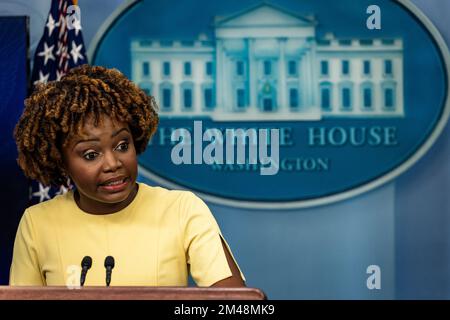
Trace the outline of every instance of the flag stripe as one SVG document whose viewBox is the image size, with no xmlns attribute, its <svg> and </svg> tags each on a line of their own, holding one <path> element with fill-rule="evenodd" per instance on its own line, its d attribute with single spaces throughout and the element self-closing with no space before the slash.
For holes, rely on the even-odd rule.
<svg viewBox="0 0 450 320">
<path fill-rule="evenodd" d="M 68 7 L 78 3 L 74 0 L 52 0 L 51 6 L 42 37 L 36 49 L 34 57 L 34 63 L 31 81 L 33 85 L 39 82 L 45 83 L 48 81 L 58 80 L 72 68 L 78 65 L 87 64 L 87 59 L 81 29 L 80 21 L 76 21 L 78 17 L 74 14 L 68 17 L 67 12 Z M 67 192 L 67 189 L 62 186 L 58 188 L 52 187 L 45 187 L 36 181 L 32 181 L 30 188 L 30 205 L 50 199 L 55 195 Z"/>
</svg>

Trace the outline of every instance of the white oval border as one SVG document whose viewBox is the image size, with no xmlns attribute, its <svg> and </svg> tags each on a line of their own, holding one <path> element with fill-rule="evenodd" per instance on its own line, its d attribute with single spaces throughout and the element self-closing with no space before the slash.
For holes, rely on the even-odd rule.
<svg viewBox="0 0 450 320">
<path fill-rule="evenodd" d="M 445 64 L 447 76 L 447 95 L 444 109 L 438 122 L 430 136 L 415 153 L 400 165 L 388 173 L 374 180 L 356 188 L 329 196 L 325 196 L 317 199 L 293 201 L 273 202 L 249 201 L 229 199 L 193 190 L 197 195 L 203 199 L 221 205 L 249 209 L 284 209 L 305 208 L 328 204 L 351 198 L 376 188 L 392 180 L 404 172 L 417 162 L 432 146 L 444 129 L 450 114 L 450 103 L 449 99 L 450 87 L 450 55 L 449 50 L 443 38 L 438 30 L 423 12 L 414 4 L 408 0 L 394 0 L 398 3 L 402 5 L 414 15 L 427 29 L 437 44 Z M 102 25 L 89 45 L 88 56 L 92 62 L 93 56 L 104 35 L 110 28 L 122 13 L 141 0 L 128 0 L 117 8 L 113 13 Z M 139 165 L 140 174 L 145 177 L 157 183 L 172 189 L 192 190 L 167 180 L 153 173 Z"/>
</svg>

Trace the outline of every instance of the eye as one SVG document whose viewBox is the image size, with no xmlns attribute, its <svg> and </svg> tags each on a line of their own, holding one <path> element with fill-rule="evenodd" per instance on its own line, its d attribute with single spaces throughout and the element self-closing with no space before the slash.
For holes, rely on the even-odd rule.
<svg viewBox="0 0 450 320">
<path fill-rule="evenodd" d="M 116 149 L 120 151 L 125 152 L 127 151 L 129 147 L 129 143 L 127 142 L 123 142 L 125 143 L 121 143 L 119 146 L 118 145 Z"/>
<path fill-rule="evenodd" d="M 97 158 L 98 153 L 96 152 L 89 152 L 85 154 L 84 153 L 83 158 L 86 160 L 90 161 L 95 160 L 96 156 Z"/>
</svg>

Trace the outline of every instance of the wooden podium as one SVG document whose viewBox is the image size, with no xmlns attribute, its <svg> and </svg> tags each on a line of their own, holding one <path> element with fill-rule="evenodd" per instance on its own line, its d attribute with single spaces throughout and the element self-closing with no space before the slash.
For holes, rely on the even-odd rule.
<svg viewBox="0 0 450 320">
<path fill-rule="evenodd" d="M 85 287 L 78 289 L 69 289 L 66 287 L 20 287 L 0 286 L 0 300 L 265 300 L 266 296 L 261 290 L 253 288 L 219 288 L 179 287 Z"/>
</svg>

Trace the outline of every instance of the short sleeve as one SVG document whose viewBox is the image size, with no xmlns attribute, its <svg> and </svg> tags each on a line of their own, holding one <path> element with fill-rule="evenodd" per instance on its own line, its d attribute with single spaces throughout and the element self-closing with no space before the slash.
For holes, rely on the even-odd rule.
<svg viewBox="0 0 450 320">
<path fill-rule="evenodd" d="M 38 260 L 36 239 L 35 241 L 33 226 L 30 215 L 26 210 L 20 221 L 16 235 L 14 246 L 12 264 L 11 263 L 9 285 L 14 286 L 41 286 L 46 284 L 41 276 Z"/>
<path fill-rule="evenodd" d="M 219 227 L 208 207 L 202 200 L 190 192 L 184 192 L 180 208 L 181 215 L 180 226 L 182 229 L 184 249 L 187 255 L 187 262 L 190 267 L 190 272 L 192 277 L 198 286 L 210 286 L 216 282 L 232 276 L 223 248 L 221 240 L 222 235 Z M 229 245 L 224 241 L 227 247 Z"/>
</svg>

